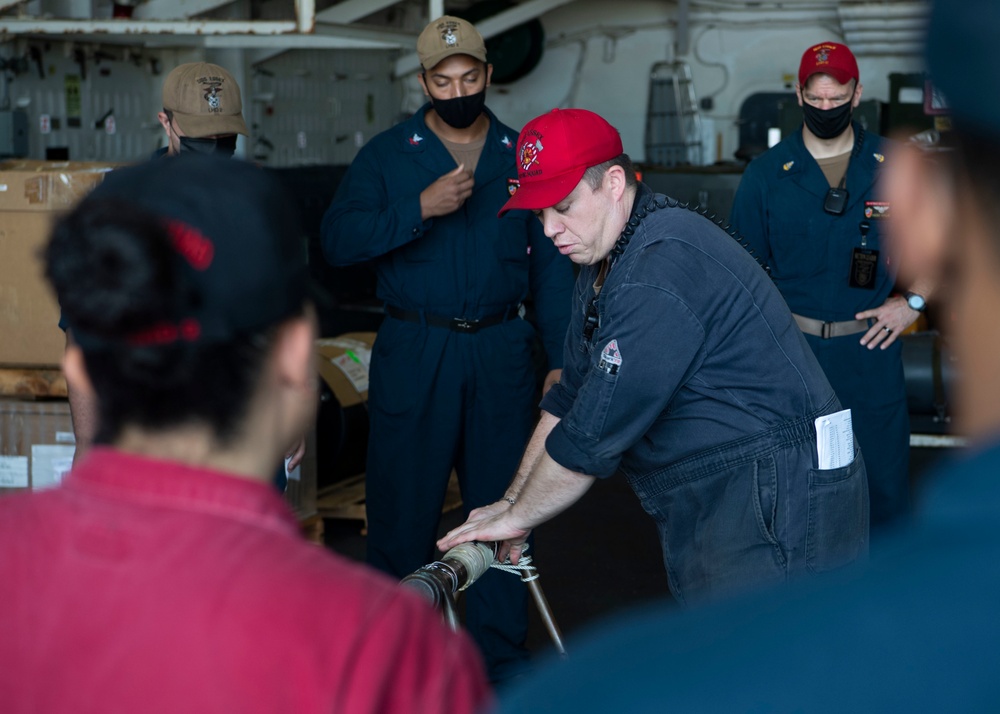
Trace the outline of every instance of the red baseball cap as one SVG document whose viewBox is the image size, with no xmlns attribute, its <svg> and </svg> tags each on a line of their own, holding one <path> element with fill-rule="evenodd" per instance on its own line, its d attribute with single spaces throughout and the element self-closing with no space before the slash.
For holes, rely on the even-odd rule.
<svg viewBox="0 0 1000 714">
<path fill-rule="evenodd" d="M 798 76 L 800 87 L 804 87 L 811 76 L 818 73 L 830 75 L 840 84 L 847 84 L 851 79 L 859 81 L 859 72 L 857 62 L 854 55 L 847 46 L 833 42 L 824 42 L 807 49 L 801 59 Z"/>
<path fill-rule="evenodd" d="M 533 210 L 551 207 L 562 200 L 574 190 L 588 168 L 617 157 L 623 153 L 623 145 L 618 131 L 596 113 L 581 109 L 553 110 L 530 121 L 520 133 L 517 144 L 517 154 L 519 186 L 497 215 L 502 217 L 507 211 L 521 209 Z"/>
</svg>

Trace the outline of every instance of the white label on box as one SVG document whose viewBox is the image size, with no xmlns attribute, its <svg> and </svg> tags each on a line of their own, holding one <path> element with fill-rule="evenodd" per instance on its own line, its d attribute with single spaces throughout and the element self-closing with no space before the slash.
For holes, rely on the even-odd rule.
<svg viewBox="0 0 1000 714">
<path fill-rule="evenodd" d="M 72 456 L 68 458 L 57 458 L 53 459 L 52 464 L 54 475 L 58 482 L 61 483 L 68 472 L 72 469 L 73 463 L 73 458 Z"/>
<path fill-rule="evenodd" d="M 22 456 L 0 456 L 0 487 L 9 488 L 27 488 L 29 484 L 28 479 L 28 457 Z"/>
<path fill-rule="evenodd" d="M 46 445 L 36 445 L 31 446 L 31 466 L 32 488 L 35 490 L 57 486 L 61 483 L 63 475 L 68 471 L 67 462 L 71 465 L 76 446 Z"/>
<path fill-rule="evenodd" d="M 55 435 L 55 440 L 57 444 L 76 444 L 75 436 L 73 432 L 67 432 L 57 431 Z"/>
<path fill-rule="evenodd" d="M 367 364 L 355 353 L 350 351 L 349 352 L 332 359 L 331 362 L 340 369 L 350 382 L 355 390 L 359 393 L 366 391 L 369 385 L 369 373 Z"/>
</svg>

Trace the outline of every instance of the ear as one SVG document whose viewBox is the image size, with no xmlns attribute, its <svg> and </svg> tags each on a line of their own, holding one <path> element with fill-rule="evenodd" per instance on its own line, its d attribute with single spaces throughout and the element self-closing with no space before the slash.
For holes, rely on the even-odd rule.
<svg viewBox="0 0 1000 714">
<path fill-rule="evenodd" d="M 487 62 L 486 67 L 486 80 L 485 87 L 490 87 L 491 81 L 493 70 L 493 65 Z"/>
<path fill-rule="evenodd" d="M 429 97 L 431 96 L 428 90 L 426 82 L 426 73 L 423 71 L 417 74 L 418 81 L 422 89 L 425 96 Z"/>
<path fill-rule="evenodd" d="M 316 331 L 314 313 L 310 310 L 306 315 L 288 320 L 279 327 L 274 346 L 274 362 L 277 378 L 280 384 L 296 391 L 314 389 L 316 378 L 315 351 L 314 346 Z"/>
<path fill-rule="evenodd" d="M 860 103 L 863 92 L 863 86 L 859 81 L 857 83 L 852 101 L 852 107 L 857 108 Z"/>
<path fill-rule="evenodd" d="M 620 166 L 613 166 L 606 171 L 603 181 L 605 185 L 609 190 L 614 201 L 619 201 L 624 194 L 627 187 L 627 183 L 624 168 Z"/>
<path fill-rule="evenodd" d="M 802 91 L 803 93 L 803 89 L 797 82 L 794 86 L 798 104 L 800 107 L 803 106 L 804 101 Z"/>
<path fill-rule="evenodd" d="M 93 386 L 86 368 L 85 361 L 82 350 L 67 334 L 66 348 L 62 358 L 62 367 L 64 375 L 70 390 L 83 397 L 89 399 L 95 399 Z"/>
<path fill-rule="evenodd" d="M 157 115 L 159 122 L 167 134 L 169 140 L 170 130 L 170 122 L 165 112 L 159 111 Z"/>
</svg>

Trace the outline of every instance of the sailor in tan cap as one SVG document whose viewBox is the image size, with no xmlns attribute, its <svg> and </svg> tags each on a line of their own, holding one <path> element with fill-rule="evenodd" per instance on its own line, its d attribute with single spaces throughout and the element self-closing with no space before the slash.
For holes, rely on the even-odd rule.
<svg viewBox="0 0 1000 714">
<path fill-rule="evenodd" d="M 162 92 L 162 111 L 158 113 L 158 118 L 167 135 L 167 146 L 158 154 L 175 155 L 186 150 L 232 156 L 236 148 L 237 134 L 248 136 L 248 131 L 242 115 L 242 105 L 240 87 L 230 73 L 220 66 L 205 62 L 181 64 L 167 75 Z"/>
</svg>

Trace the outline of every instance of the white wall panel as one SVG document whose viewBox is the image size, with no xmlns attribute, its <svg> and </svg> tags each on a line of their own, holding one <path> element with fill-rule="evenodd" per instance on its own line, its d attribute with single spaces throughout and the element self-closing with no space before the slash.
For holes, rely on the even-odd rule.
<svg viewBox="0 0 1000 714">
<path fill-rule="evenodd" d="M 396 123 L 400 117 L 401 96 L 400 85 L 390 77 L 396 52 L 376 50 L 293 50 L 255 65 L 251 71 L 251 92 L 245 92 L 245 111 L 253 136 L 247 155 L 268 166 L 279 167 L 319 164 L 347 164 L 352 161 L 358 149 L 374 135 Z"/>
<path fill-rule="evenodd" d="M 24 109 L 28 113 L 29 135 L 29 158 L 44 159 L 49 147 L 67 147 L 70 160 L 129 162 L 144 159 L 160 145 L 162 133 L 156 120 L 160 89 L 165 72 L 154 74 L 149 53 L 136 64 L 125 49 L 117 48 L 108 51 L 114 59 L 102 58 L 99 64 L 94 61 L 94 46 L 83 48 L 86 55 L 85 73 L 73 58 L 75 46 L 62 43 L 39 43 L 42 53 L 42 66 L 45 76 L 40 78 L 38 66 L 32 62 L 28 71 L 13 77 L 8 84 L 11 106 Z M 79 126 L 71 126 L 67 102 L 67 77 L 79 77 Z M 113 110 L 115 130 L 113 134 L 95 124 L 109 109 Z M 18 50 L 17 42 L 0 45 L 0 56 L 9 58 Z M 49 116 L 51 131 L 47 134 L 41 133 L 40 120 L 43 115 Z"/>
</svg>

